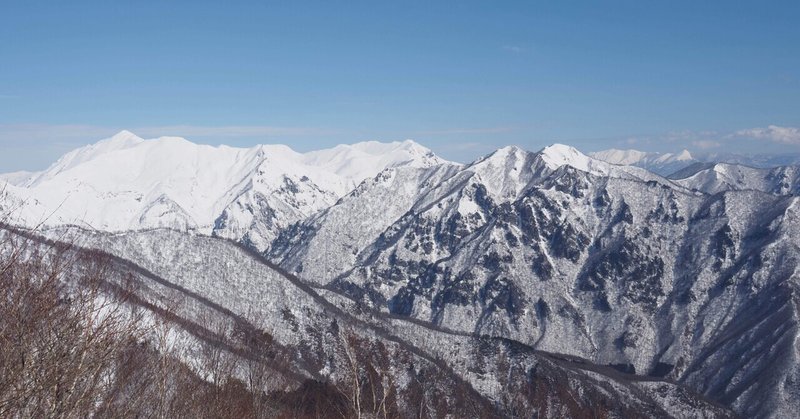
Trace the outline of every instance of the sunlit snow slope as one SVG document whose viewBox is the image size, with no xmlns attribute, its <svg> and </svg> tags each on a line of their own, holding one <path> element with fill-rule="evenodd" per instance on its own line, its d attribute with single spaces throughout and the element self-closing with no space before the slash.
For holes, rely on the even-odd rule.
<svg viewBox="0 0 800 419">
<path fill-rule="evenodd" d="M 236 239 L 243 239 L 257 247 L 265 248 L 279 229 L 330 206 L 364 180 L 389 167 L 425 167 L 448 163 L 413 141 L 387 143 L 365 142 L 306 153 L 299 153 L 284 145 L 260 145 L 250 148 L 198 145 L 176 136 L 145 140 L 126 130 L 112 137 L 67 153 L 44 172 L 0 177 L 4 198 L 1 204 L 16 222 L 29 226 L 74 224 L 105 231 L 122 231 L 161 227 L 190 229 Z"/>
</svg>

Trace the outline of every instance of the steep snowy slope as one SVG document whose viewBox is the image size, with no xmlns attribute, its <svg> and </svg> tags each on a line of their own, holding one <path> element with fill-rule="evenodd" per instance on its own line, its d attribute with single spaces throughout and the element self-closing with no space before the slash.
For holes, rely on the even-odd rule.
<svg viewBox="0 0 800 419">
<path fill-rule="evenodd" d="M 272 245 L 271 251 L 274 258 L 284 260 L 284 265 L 297 272 L 302 272 L 303 277 L 313 279 L 334 277 L 354 265 L 359 251 L 375 241 L 392 222 L 407 212 L 416 201 L 429 190 L 440 184 L 444 179 L 448 179 L 459 169 L 456 165 L 438 165 L 428 168 L 403 167 L 387 169 L 363 183 L 337 204 L 308 220 L 284 230 Z"/>
<path fill-rule="evenodd" d="M 263 250 L 280 229 L 331 205 L 362 181 L 388 167 L 425 167 L 446 163 L 423 147 L 410 141 L 384 144 L 371 142 L 302 154 L 280 145 L 260 145 L 248 149 L 194 144 L 182 138 L 172 137 L 144 140 L 124 130 L 113 137 L 68 153 L 46 170 L 21 183 L 16 175 L 5 187 L 5 207 L 13 208 L 12 217 L 19 223 L 30 226 L 43 222 L 47 225 L 75 224 L 106 231 L 120 231 L 159 227 L 197 230 L 203 233 L 244 240 Z"/>
<path fill-rule="evenodd" d="M 72 151 L 63 156 L 46 170 L 42 172 L 38 172 L 28 183 L 20 186 L 34 186 L 40 183 L 53 179 L 59 174 L 81 164 L 92 160 L 105 154 L 130 148 L 140 144 L 145 140 L 128 131 L 123 130 L 110 138 L 99 141 L 97 143 L 85 146 Z"/>
<path fill-rule="evenodd" d="M 800 368 L 795 342 L 798 337 L 798 264 L 796 199 L 753 191 L 732 191 L 718 196 L 696 192 L 640 169 L 607 164 L 590 159 L 567 147 L 555 146 L 534 154 L 507 147 L 468 166 L 423 193 L 399 218 L 384 201 L 372 199 L 371 183 L 358 193 L 347 196 L 314 220 L 288 229 L 295 242 L 278 240 L 271 257 L 302 277 L 340 291 L 380 310 L 466 333 L 510 338 L 550 352 L 573 354 L 622 369 L 679 380 L 749 416 L 786 416 L 800 409 L 796 383 Z M 357 238 L 350 248 L 330 246 L 324 258 L 285 257 L 307 254 L 309 248 L 323 249 L 329 238 L 361 232 L 357 217 L 325 220 L 326 214 L 336 214 L 338 207 L 370 207 L 374 213 L 387 215 L 378 222 L 387 228 L 375 239 Z"/>
<path fill-rule="evenodd" d="M 420 211 L 428 212 L 432 218 L 457 216 L 458 220 L 447 228 L 457 229 L 457 224 L 483 223 L 480 212 L 487 199 L 508 204 L 542 183 L 556 183 L 559 190 L 571 190 L 579 185 L 560 183 L 566 173 L 589 171 L 597 175 L 613 179 L 664 184 L 680 189 L 669 181 L 640 168 L 614 165 L 587 157 L 572 147 L 557 144 L 545 148 L 537 153 L 531 153 L 516 147 L 505 147 L 467 166 L 437 166 L 425 169 L 400 168 L 383 172 L 340 200 L 335 205 L 312 218 L 286 229 L 273 245 L 271 258 L 280 261 L 286 268 L 303 275 L 307 279 L 324 284 L 354 265 L 357 257 L 366 257 L 363 251 L 376 242 L 387 242 L 392 226 L 404 217 Z"/>
</svg>

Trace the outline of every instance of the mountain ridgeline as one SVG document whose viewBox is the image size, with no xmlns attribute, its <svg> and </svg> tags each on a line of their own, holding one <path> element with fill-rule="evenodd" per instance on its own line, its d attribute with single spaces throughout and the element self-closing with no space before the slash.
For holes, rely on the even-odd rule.
<svg viewBox="0 0 800 419">
<path fill-rule="evenodd" d="M 394 413 L 414 417 L 408 407 L 422 399 L 430 417 L 474 401 L 464 415 L 508 417 L 535 411 L 540 417 L 583 416 L 595 409 L 624 417 L 794 417 L 800 409 L 800 317 L 798 166 L 759 169 L 730 163 L 698 163 L 687 152 L 647 161 L 683 165 L 668 178 L 641 167 L 613 164 L 557 144 L 535 152 L 508 146 L 466 165 L 445 161 L 415 142 L 363 143 L 301 154 L 282 146 L 260 146 L 249 149 L 195 145 L 177 137 L 147 140 L 125 133 L 72 152 L 41 173 L 6 175 L 0 203 L 12 236 L 30 228 L 52 241 L 68 237 L 86 251 L 99 248 L 119 261 L 118 271 L 133 271 L 140 282 L 139 300 L 160 308 L 176 293 L 191 302 L 180 305 L 177 317 L 196 324 L 211 315 L 267 333 L 285 359 L 286 381 L 350 382 L 361 373 L 351 365 L 354 342 L 386 355 L 380 359 L 359 354 L 392 384 Z M 191 365 L 191 348 L 209 344 L 198 335 L 186 332 L 184 361 Z M 426 375 L 450 389 L 437 397 L 421 383 Z M 607 158 L 640 159 L 611 153 Z"/>
</svg>

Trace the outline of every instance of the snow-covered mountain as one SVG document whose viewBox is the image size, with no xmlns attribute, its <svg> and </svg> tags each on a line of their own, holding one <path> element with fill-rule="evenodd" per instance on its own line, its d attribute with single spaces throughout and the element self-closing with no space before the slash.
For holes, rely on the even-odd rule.
<svg viewBox="0 0 800 419">
<path fill-rule="evenodd" d="M 674 182 L 688 188 L 712 194 L 725 191 L 740 190 L 755 190 L 777 195 L 800 195 L 800 166 L 781 166 L 773 168 L 755 168 L 742 165 L 723 163 L 698 163 L 677 172 L 670 176 Z"/>
<path fill-rule="evenodd" d="M 363 143 L 300 154 L 284 146 L 259 146 L 248 149 L 196 145 L 179 138 L 144 140 L 124 131 L 113 138 L 72 152 L 41 173 L 9 177 L 0 204 L 13 222 L 31 228 L 44 219 L 47 234 L 60 239 L 63 224 L 81 224 L 79 244 L 111 253 L 242 316 L 268 330 L 289 352 L 302 354 L 296 363 L 302 374 L 319 379 L 336 377 L 336 362 L 324 360 L 331 333 L 330 316 L 354 326 L 361 338 L 392 341 L 395 349 L 411 350 L 414 367 L 397 364 L 396 369 L 419 374 L 418 363 L 430 363 L 452 383 L 465 383 L 490 405 L 502 405 L 503 392 L 515 383 L 549 383 L 549 398 L 606 393 L 616 402 L 630 394 L 642 416 L 710 416 L 702 399 L 652 400 L 677 391 L 697 392 L 748 417 L 793 417 L 800 409 L 800 308 L 800 255 L 796 237 L 800 237 L 797 168 L 791 166 L 765 170 L 729 164 L 700 164 L 687 154 L 649 157 L 630 152 L 594 157 L 559 143 L 535 152 L 507 146 L 464 166 L 444 161 L 417 143 Z M 638 166 L 657 163 L 685 165 L 670 179 Z M 627 382 L 642 375 L 654 387 Z M 509 372 L 506 356 L 520 369 Z M 613 369 L 638 374 L 617 376 Z M 578 369 L 590 378 L 570 375 Z"/>
<path fill-rule="evenodd" d="M 631 149 L 626 150 L 612 149 L 589 153 L 591 157 L 614 164 L 621 165 L 630 165 L 644 168 L 663 176 L 669 175 L 694 163 L 698 162 L 689 151 L 685 149 L 678 153 L 645 152 Z"/>
<path fill-rule="evenodd" d="M 666 380 L 628 375 L 572 357 L 544 353 L 510 340 L 458 333 L 367 310 L 335 291 L 313 286 L 269 264 L 258 254 L 226 240 L 163 229 L 150 231 L 113 234 L 71 228 L 50 230 L 47 235 L 72 244 L 61 249 L 77 260 L 107 260 L 105 267 L 108 288 L 127 286 L 135 293 L 131 303 L 151 316 L 171 322 L 170 342 L 185 364 L 202 374 L 204 354 L 208 347 L 222 348 L 224 355 L 245 358 L 244 368 L 250 371 L 260 362 L 269 369 L 268 391 L 306 384 L 334 382 L 343 393 L 350 390 L 353 368 L 363 372 L 364 401 L 381 394 L 390 394 L 383 411 L 402 417 L 476 417 L 499 418 L 534 412 L 542 417 L 689 417 L 732 418 L 731 412 L 681 385 Z M 37 235 L 0 226 L 0 243 L 42 247 L 47 251 L 58 244 Z M 219 340 L 220 330 L 234 330 L 230 341 Z"/>
<path fill-rule="evenodd" d="M 792 343 L 798 339 L 798 259 L 796 237 L 800 236 L 797 198 L 728 183 L 722 195 L 663 178 L 639 168 L 611 165 L 557 144 L 534 153 L 507 147 L 458 170 L 442 182 L 425 183 L 436 173 L 410 174 L 398 168 L 390 179 L 403 179 L 404 184 L 417 180 L 418 199 L 403 199 L 401 208 L 378 197 L 393 186 L 376 179 L 312 219 L 286 230 L 274 243 L 270 256 L 283 267 L 306 279 L 344 293 L 376 309 L 464 333 L 510 338 L 544 351 L 569 354 L 648 375 L 663 376 L 684 383 L 748 416 L 786 416 L 800 408 L 795 378 L 800 374 L 799 351 Z M 359 217 L 340 216 L 363 206 L 384 217 L 372 218 L 373 230 L 362 229 Z"/>
<path fill-rule="evenodd" d="M 124 130 L 113 137 L 68 153 L 43 172 L 5 177 L 8 183 L 2 190 L 13 220 L 28 225 L 51 225 L 74 224 L 105 231 L 122 231 L 162 227 L 194 230 L 207 234 L 213 233 L 227 238 L 242 239 L 263 250 L 281 228 L 312 215 L 334 203 L 362 181 L 388 167 L 426 167 L 447 163 L 422 146 L 411 141 L 389 143 L 365 142 L 301 154 L 281 145 L 261 145 L 250 148 L 216 147 L 195 144 L 177 136 L 146 140 Z"/>
<path fill-rule="evenodd" d="M 545 148 L 538 153 L 531 153 L 516 147 L 505 147 L 471 164 L 462 167 L 450 165 L 434 166 L 427 168 L 390 168 L 367 182 L 326 210 L 307 220 L 285 230 L 273 244 L 272 257 L 282 262 L 283 266 L 298 273 L 308 280 L 323 284 L 352 267 L 359 253 L 376 241 L 383 241 L 394 223 L 422 207 L 432 213 L 433 222 L 449 214 L 440 212 L 445 206 L 439 201 L 447 199 L 450 206 L 455 202 L 460 224 L 480 222 L 480 201 L 491 200 L 501 203 L 515 200 L 532 185 L 547 180 L 556 173 L 586 170 L 599 176 L 643 182 L 671 183 L 665 179 L 640 168 L 614 165 L 585 156 L 572 147 L 557 144 Z M 463 190 L 469 184 L 473 185 L 466 197 L 452 195 Z M 558 186 L 568 190 L 576 185 L 564 184 Z"/>
</svg>

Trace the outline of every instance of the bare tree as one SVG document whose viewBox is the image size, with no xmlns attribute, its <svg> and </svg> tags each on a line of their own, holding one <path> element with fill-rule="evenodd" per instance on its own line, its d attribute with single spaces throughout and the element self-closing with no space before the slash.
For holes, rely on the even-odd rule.
<svg viewBox="0 0 800 419">
<path fill-rule="evenodd" d="M 398 353 L 392 353 L 381 341 L 373 341 L 358 336 L 351 328 L 341 328 L 339 335 L 339 351 L 343 361 L 342 370 L 343 374 L 337 387 L 342 396 L 348 401 L 349 409 L 338 412 L 342 417 L 350 417 L 389 418 L 399 416 L 396 405 L 398 393 L 391 369 L 391 358 L 396 357 L 403 360 L 406 354 Z"/>
<path fill-rule="evenodd" d="M 114 390 L 115 366 L 119 354 L 141 337 L 138 319 L 124 304 L 125 295 L 121 292 L 113 293 L 105 292 L 103 278 L 108 274 L 106 261 L 92 253 L 77 255 L 67 245 L 44 249 L 4 231 L 0 275 L 0 368 L 3 382 L 0 391 L 0 417 L 90 417 Z"/>
</svg>

